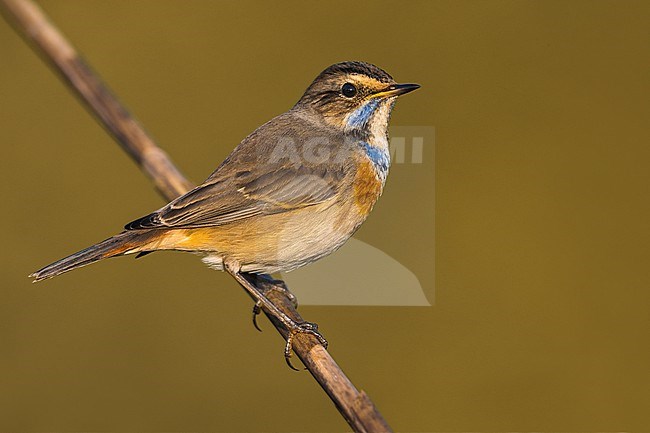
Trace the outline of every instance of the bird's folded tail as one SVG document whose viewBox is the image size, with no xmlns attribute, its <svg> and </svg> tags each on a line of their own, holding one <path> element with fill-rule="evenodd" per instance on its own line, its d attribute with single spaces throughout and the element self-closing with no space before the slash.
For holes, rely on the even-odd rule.
<svg viewBox="0 0 650 433">
<path fill-rule="evenodd" d="M 150 231 L 125 231 L 101 242 L 55 262 L 31 274 L 30 277 L 34 277 L 34 282 L 54 277 L 61 274 L 80 267 L 85 266 L 100 260 L 133 252 L 138 252 L 142 251 L 142 247 L 152 238 L 153 233 Z"/>
</svg>

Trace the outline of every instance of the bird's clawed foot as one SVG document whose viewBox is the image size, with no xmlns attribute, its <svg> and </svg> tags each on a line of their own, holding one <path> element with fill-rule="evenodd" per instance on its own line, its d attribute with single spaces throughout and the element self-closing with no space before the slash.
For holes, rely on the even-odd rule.
<svg viewBox="0 0 650 433">
<path fill-rule="evenodd" d="M 285 295 L 297 308 L 297 301 L 295 296 L 280 281 L 276 281 L 269 277 L 264 277 L 270 285 L 262 284 L 256 284 L 243 275 L 240 271 L 241 267 L 237 261 L 231 260 L 224 260 L 224 267 L 256 301 L 253 311 L 253 320 L 255 327 L 259 330 L 256 322 L 256 318 L 264 308 L 271 316 L 280 321 L 288 332 L 286 345 L 284 351 L 286 362 L 291 369 L 297 370 L 290 362 L 294 339 L 297 334 L 306 333 L 313 335 L 324 348 L 327 348 L 328 342 L 318 331 L 318 325 L 314 323 L 303 321 L 295 321 L 271 301 L 266 295 L 270 291 L 278 291 Z M 268 286 L 264 288 L 257 286 Z"/>
<path fill-rule="evenodd" d="M 285 360 L 288 366 L 295 371 L 300 371 L 292 365 L 291 361 L 294 336 L 300 333 L 305 333 L 313 335 L 326 350 L 328 346 L 327 341 L 318 330 L 318 324 L 304 321 L 306 322 L 294 323 L 289 329 L 289 334 L 286 343 L 284 352 Z"/>
</svg>

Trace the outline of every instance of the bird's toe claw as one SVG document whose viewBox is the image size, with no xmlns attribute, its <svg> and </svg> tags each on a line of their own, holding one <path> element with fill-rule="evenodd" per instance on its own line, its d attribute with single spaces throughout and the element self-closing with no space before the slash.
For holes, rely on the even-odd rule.
<svg viewBox="0 0 650 433">
<path fill-rule="evenodd" d="M 296 334 L 305 333 L 313 335 L 326 350 L 328 346 L 327 341 L 318 330 L 318 326 L 316 323 L 306 322 L 297 323 L 291 330 L 290 328 L 284 351 L 285 360 L 288 366 L 295 371 L 300 371 L 292 365 L 291 361 L 293 345 L 293 340 Z"/>
<path fill-rule="evenodd" d="M 257 317 L 261 312 L 262 311 L 260 302 L 257 302 L 254 306 L 252 310 L 253 315 L 252 318 L 253 324 L 256 329 L 261 332 L 262 332 L 261 328 L 258 325 L 257 321 Z"/>
</svg>

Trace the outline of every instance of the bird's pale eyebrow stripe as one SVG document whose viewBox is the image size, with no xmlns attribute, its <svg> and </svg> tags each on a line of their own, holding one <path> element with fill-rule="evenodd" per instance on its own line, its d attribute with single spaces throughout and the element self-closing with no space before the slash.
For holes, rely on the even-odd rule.
<svg viewBox="0 0 650 433">
<path fill-rule="evenodd" d="M 379 105 L 379 101 L 375 99 L 371 99 L 360 107 L 355 110 L 347 117 L 347 123 L 349 127 L 363 128 L 367 123 Z"/>
</svg>

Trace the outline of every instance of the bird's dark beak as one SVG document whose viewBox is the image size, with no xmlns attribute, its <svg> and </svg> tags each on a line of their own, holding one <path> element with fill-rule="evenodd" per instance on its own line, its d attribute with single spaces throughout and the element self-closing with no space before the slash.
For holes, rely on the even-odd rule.
<svg viewBox="0 0 650 433">
<path fill-rule="evenodd" d="M 373 98 L 378 97 L 382 98 L 385 97 L 390 97 L 402 95 L 410 92 L 420 88 L 420 84 L 407 83 L 409 84 L 394 84 L 387 87 L 387 88 L 372 95 Z"/>
</svg>

